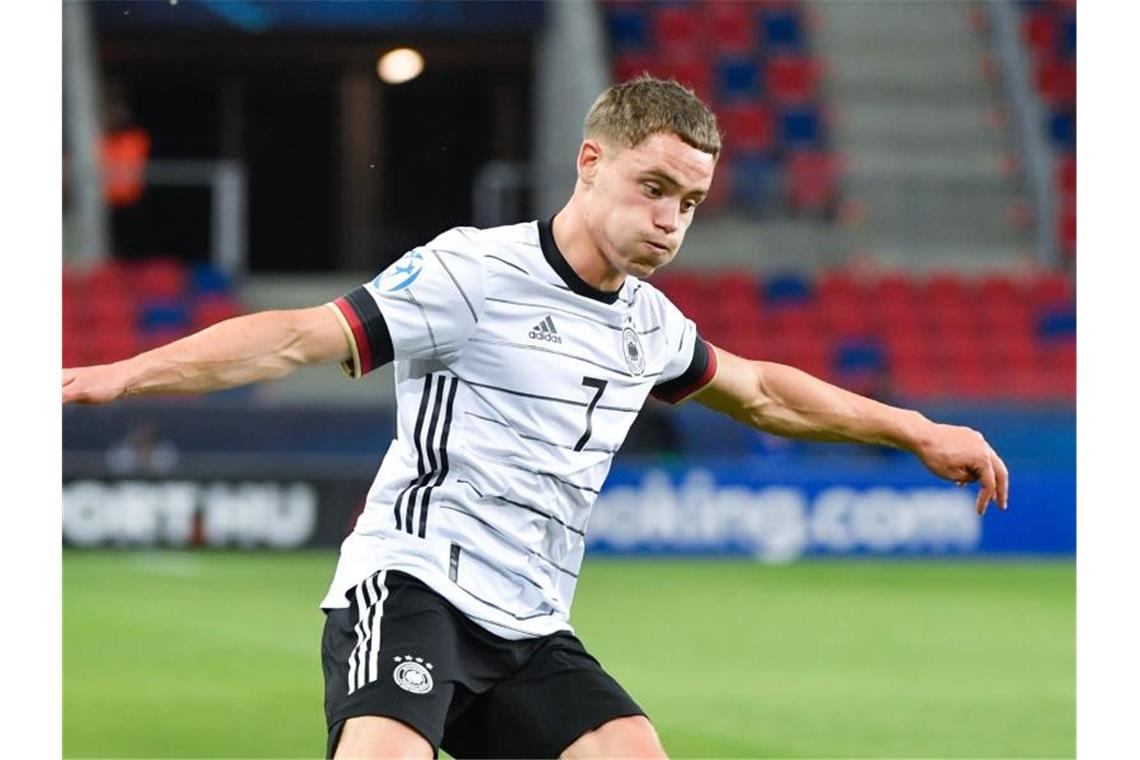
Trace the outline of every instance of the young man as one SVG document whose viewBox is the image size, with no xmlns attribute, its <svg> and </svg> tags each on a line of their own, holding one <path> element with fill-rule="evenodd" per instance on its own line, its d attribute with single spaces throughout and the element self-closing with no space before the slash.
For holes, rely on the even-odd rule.
<svg viewBox="0 0 1140 760">
<path fill-rule="evenodd" d="M 394 361 L 399 424 L 354 531 L 344 542 L 333 583 L 321 606 L 328 612 L 323 647 L 330 757 L 432 757 L 441 746 L 457 757 L 661 757 L 665 754 L 644 712 L 581 646 L 568 621 L 590 511 L 617 449 L 648 394 L 675 403 L 691 398 L 761 430 L 792 437 L 898 446 L 915 454 L 934 474 L 960 483 L 980 481 L 979 514 L 992 499 L 1005 509 L 1008 490 L 1007 468 L 981 435 L 850 393 L 785 365 L 742 359 L 701 340 L 692 322 L 644 279 L 673 259 L 712 180 L 721 142 L 714 116 L 688 89 L 648 78 L 608 88 L 587 116 L 573 197 L 552 219 L 491 229 L 454 228 L 401 258 L 372 281 L 323 307 L 242 316 L 123 362 L 64 371 L 63 402 L 105 403 L 127 395 L 204 392 L 281 377 L 301 366 L 337 362 L 354 378 Z"/>
</svg>

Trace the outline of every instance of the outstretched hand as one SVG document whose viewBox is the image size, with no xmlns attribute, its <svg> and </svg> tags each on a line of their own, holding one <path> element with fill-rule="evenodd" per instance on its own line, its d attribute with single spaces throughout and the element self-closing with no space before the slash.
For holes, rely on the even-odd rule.
<svg viewBox="0 0 1140 760">
<path fill-rule="evenodd" d="M 961 486 L 967 483 L 980 482 L 981 486 L 976 503 L 978 515 L 984 515 L 988 504 L 994 500 L 1001 509 L 1008 508 L 1009 472 L 1002 460 L 979 432 L 967 427 L 939 424 L 935 424 L 928 435 L 918 446 L 915 453 L 927 468 L 940 477 L 953 481 Z"/>
<path fill-rule="evenodd" d="M 62 403 L 101 404 L 113 401 L 123 396 L 126 389 L 127 379 L 125 370 L 118 364 L 107 364 L 94 366 L 64 369 L 62 379 Z"/>
</svg>

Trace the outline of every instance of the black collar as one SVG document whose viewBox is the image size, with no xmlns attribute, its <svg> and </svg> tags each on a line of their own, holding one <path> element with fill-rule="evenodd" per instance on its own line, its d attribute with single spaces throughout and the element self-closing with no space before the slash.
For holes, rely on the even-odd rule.
<svg viewBox="0 0 1140 760">
<path fill-rule="evenodd" d="M 587 283 L 577 274 L 566 260 L 555 242 L 552 229 L 553 217 L 547 220 L 541 220 L 537 222 L 540 243 L 543 254 L 548 263 L 572 291 L 580 295 L 611 305 L 617 301 L 621 288 L 615 291 L 603 291 Z"/>
</svg>

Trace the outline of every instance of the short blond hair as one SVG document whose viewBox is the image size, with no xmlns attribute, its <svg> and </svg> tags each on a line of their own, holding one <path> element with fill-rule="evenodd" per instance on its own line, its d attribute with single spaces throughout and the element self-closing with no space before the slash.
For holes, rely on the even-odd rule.
<svg viewBox="0 0 1140 760">
<path fill-rule="evenodd" d="M 583 132 L 585 139 L 597 139 L 627 147 L 635 147 L 648 137 L 658 133 L 672 133 L 687 144 L 716 158 L 721 150 L 721 136 L 715 116 L 693 91 L 673 80 L 662 80 L 645 75 L 639 78 L 611 86 L 601 93 L 592 106 L 585 120 Z"/>
</svg>

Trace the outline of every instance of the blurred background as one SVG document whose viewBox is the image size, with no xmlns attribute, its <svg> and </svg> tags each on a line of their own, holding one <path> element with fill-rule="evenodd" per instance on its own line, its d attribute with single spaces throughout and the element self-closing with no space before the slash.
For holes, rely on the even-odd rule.
<svg viewBox="0 0 1140 760">
<path fill-rule="evenodd" d="M 719 116 L 725 147 L 713 186 L 675 263 L 652 279 L 717 344 L 747 357 L 785 362 L 863 394 L 982 430 L 1011 467 L 1011 511 L 977 518 L 971 491 L 936 481 L 908 456 L 892 450 L 792 442 L 748 430 L 693 403 L 674 408 L 651 401 L 635 425 L 595 509 L 575 614 L 579 635 L 648 709 L 673 754 L 696 756 L 1069 756 L 1074 750 L 1076 3 L 1059 0 L 954 2 L 623 0 L 593 2 L 217 0 L 68 2 L 63 3 L 63 367 L 116 361 L 243 312 L 317 305 L 341 295 L 446 228 L 549 218 L 571 194 L 582 118 L 605 86 L 648 72 L 688 84 Z M 334 367 L 304 371 L 281 382 L 201 397 L 63 409 L 64 746 L 67 756 L 318 756 L 322 750 L 317 604 L 395 426 L 390 369 L 350 383 Z M 272 737 L 247 729 L 272 722 Z"/>
</svg>

